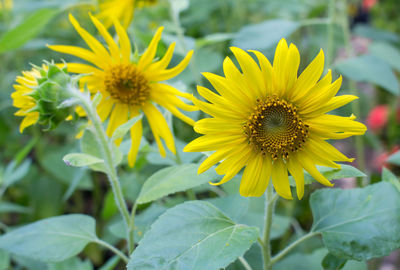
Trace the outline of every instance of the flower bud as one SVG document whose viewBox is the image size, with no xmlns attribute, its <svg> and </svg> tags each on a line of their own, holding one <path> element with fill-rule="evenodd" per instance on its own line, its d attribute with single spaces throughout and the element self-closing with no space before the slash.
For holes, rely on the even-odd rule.
<svg viewBox="0 0 400 270">
<path fill-rule="evenodd" d="M 20 109 L 15 115 L 25 117 L 20 126 L 21 134 L 25 128 L 36 123 L 46 126 L 46 130 L 51 130 L 55 128 L 73 112 L 72 106 L 59 106 L 66 100 L 70 98 L 70 93 L 66 90 L 71 82 L 71 77 L 68 75 L 66 66 L 62 67 L 53 63 L 46 63 L 41 67 L 33 67 L 31 71 L 22 72 L 24 76 L 18 76 L 16 80 L 18 84 L 14 85 L 15 91 L 11 96 L 13 99 L 13 105 Z"/>
</svg>

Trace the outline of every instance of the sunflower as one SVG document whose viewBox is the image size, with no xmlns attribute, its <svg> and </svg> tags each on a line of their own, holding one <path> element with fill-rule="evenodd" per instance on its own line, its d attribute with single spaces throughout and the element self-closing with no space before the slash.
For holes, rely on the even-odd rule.
<svg viewBox="0 0 400 270">
<path fill-rule="evenodd" d="M 131 49 L 131 44 L 126 32 L 118 21 L 114 23 L 119 42 L 119 47 L 104 26 L 95 17 L 90 16 L 93 23 L 108 45 L 108 50 L 97 40 L 79 25 L 74 16 L 69 15 L 71 23 L 90 48 L 90 50 L 74 46 L 57 45 L 49 46 L 52 50 L 73 55 L 91 63 L 90 65 L 78 63 L 67 63 L 68 72 L 83 74 L 89 74 L 80 79 L 80 83 L 87 86 L 92 93 L 101 92 L 103 98 L 98 107 L 98 113 L 103 122 L 109 117 L 107 132 L 108 136 L 112 135 L 116 128 L 138 114 L 143 111 L 148 121 L 161 155 L 165 157 L 166 153 L 161 139 L 163 139 L 168 149 L 175 154 L 175 146 L 173 136 L 164 117 L 154 102 L 168 110 L 174 115 L 190 125 L 194 124 L 193 120 L 183 114 L 178 109 L 189 111 L 197 110 L 195 106 L 186 104 L 178 96 L 192 100 L 192 95 L 183 93 L 173 87 L 161 82 L 172 78 L 182 72 L 188 64 L 193 52 L 189 52 L 179 64 L 172 68 L 167 69 L 173 54 L 175 43 L 171 44 L 162 58 L 153 62 L 156 53 L 158 44 L 161 38 L 163 27 L 159 28 L 150 43 L 147 49 L 136 62 L 132 62 Z M 134 166 L 142 134 L 142 122 L 138 121 L 131 129 L 132 144 L 128 156 L 129 165 Z"/>
<path fill-rule="evenodd" d="M 286 39 L 282 39 L 277 46 L 272 66 L 264 55 L 257 51 L 250 51 L 258 60 L 258 65 L 249 54 L 241 49 L 233 47 L 231 49 L 241 68 L 241 73 L 228 56 L 224 61 L 223 66 L 225 77 L 209 73 L 203 73 L 219 94 L 213 92 L 206 88 L 199 86 L 198 93 L 211 103 L 193 100 L 197 107 L 213 117 L 199 120 L 194 127 L 195 131 L 204 135 L 189 143 L 184 150 L 188 152 L 215 151 L 199 166 L 198 173 L 204 172 L 220 161 L 222 161 L 216 168 L 216 172 L 224 176 L 217 185 L 230 181 L 245 166 L 240 185 L 240 194 L 244 196 L 260 196 L 265 192 L 271 177 L 274 188 L 279 195 L 288 199 L 292 198 L 288 175 L 289 171 L 295 180 L 298 199 L 304 196 L 304 178 L 303 169 L 319 182 L 327 186 L 334 185 L 317 170 L 316 164 L 336 168 L 341 168 L 335 161 L 352 161 L 329 144 L 326 140 L 347 138 L 353 135 L 362 135 L 367 130 L 364 125 L 354 120 L 356 116 L 342 117 L 326 113 L 358 98 L 352 95 L 335 96 L 341 85 L 342 77 L 332 82 L 332 75 L 330 69 L 320 81 L 324 66 L 324 55 L 322 50 L 298 78 L 297 74 L 300 61 L 299 51 L 294 44 L 287 45 Z"/>
<path fill-rule="evenodd" d="M 16 81 L 18 83 L 13 86 L 15 90 L 11 95 L 13 102 L 13 106 L 20 109 L 14 114 L 17 116 L 25 117 L 24 118 L 20 125 L 20 132 L 22 133 L 25 128 L 34 124 L 39 120 L 39 112 L 35 110 L 37 103 L 36 99 L 30 95 L 38 85 L 38 81 L 41 77 L 40 73 L 35 67 L 30 71 L 23 71 L 22 74 L 24 76 L 17 76 Z"/>
<path fill-rule="evenodd" d="M 134 13 L 135 8 L 139 8 L 141 7 L 153 5 L 157 3 L 157 0 L 102 0 L 99 5 L 100 13 L 96 16 L 100 19 L 104 21 L 104 25 L 108 28 L 112 25 L 114 19 L 119 20 L 126 29 L 133 19 Z"/>
</svg>

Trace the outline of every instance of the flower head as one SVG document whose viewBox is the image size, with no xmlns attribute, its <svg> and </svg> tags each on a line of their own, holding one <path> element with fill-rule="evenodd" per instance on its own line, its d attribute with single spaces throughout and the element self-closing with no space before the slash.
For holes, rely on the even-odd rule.
<svg viewBox="0 0 400 270">
<path fill-rule="evenodd" d="M 69 97 L 67 93 L 63 90 L 70 81 L 70 77 L 67 73 L 66 68 L 61 68 L 52 63 L 48 63 L 40 67 L 35 67 L 30 71 L 22 71 L 23 76 L 18 76 L 16 79 L 17 84 L 14 85 L 15 92 L 11 94 L 13 101 L 13 105 L 19 109 L 14 115 L 25 117 L 24 118 L 20 126 L 20 132 L 22 133 L 25 128 L 38 122 L 39 124 L 47 126 L 47 129 L 53 129 L 60 123 L 66 119 L 68 115 L 72 112 L 71 108 L 67 107 L 61 105 L 63 101 Z"/>
<path fill-rule="evenodd" d="M 92 93 L 101 92 L 103 97 L 98 107 L 98 114 L 103 121 L 109 118 L 107 133 L 110 137 L 116 128 L 138 114 L 143 111 L 147 118 L 155 140 L 162 156 L 166 154 L 161 138 L 165 141 L 166 147 L 175 154 L 175 146 L 173 136 L 163 115 L 155 105 L 155 103 L 167 109 L 174 115 L 190 125 L 194 124 L 193 120 L 181 113 L 178 109 L 189 111 L 196 111 L 196 107 L 184 103 L 178 96 L 183 98 L 192 99 L 191 95 L 179 91 L 173 87 L 161 82 L 174 77 L 184 70 L 191 58 L 192 51 L 176 66 L 172 68 L 167 68 L 171 60 L 176 43 L 171 44 L 166 53 L 161 59 L 154 61 L 158 44 L 161 38 L 163 27 L 158 29 L 147 49 L 135 63 L 131 56 L 131 44 L 126 32 L 117 20 L 115 26 L 119 42 L 119 47 L 106 29 L 95 17 L 91 16 L 92 21 L 108 45 L 108 50 L 97 40 L 79 25 L 79 24 L 71 14 L 70 20 L 76 30 L 85 41 L 91 50 L 73 46 L 54 45 L 49 47 L 56 51 L 73 55 L 85 60 L 91 64 L 71 63 L 67 65 L 69 73 L 89 74 L 81 78 L 80 82 L 87 87 Z M 138 121 L 131 129 L 132 144 L 128 157 L 129 166 L 134 166 L 142 134 L 142 122 Z"/>
<path fill-rule="evenodd" d="M 108 28 L 112 25 L 114 20 L 120 21 L 124 28 L 127 28 L 131 22 L 133 18 L 135 9 L 136 8 L 153 5 L 157 3 L 157 0 L 104 0 L 99 4 L 100 12 L 97 16 L 100 19 L 104 21 L 104 25 Z"/>
<path fill-rule="evenodd" d="M 358 97 L 350 95 L 335 96 L 341 85 L 341 77 L 332 83 L 331 70 L 319 81 L 323 71 L 324 57 L 322 50 L 298 78 L 297 74 L 300 61 L 298 49 L 291 43 L 289 47 L 283 38 L 277 46 L 273 66 L 264 55 L 257 51 L 252 51 L 258 60 L 258 65 L 250 55 L 241 49 L 233 47 L 231 49 L 241 68 L 241 73 L 227 56 L 223 64 L 225 77 L 209 73 L 203 73 L 219 94 L 199 85 L 198 93 L 211 103 L 194 100 L 195 104 L 203 111 L 213 117 L 199 120 L 194 127 L 195 131 L 204 135 L 188 144 L 183 151 L 215 151 L 200 166 L 198 172 L 202 173 L 221 161 L 216 168 L 216 172 L 224 176 L 218 185 L 229 181 L 245 166 L 239 192 L 244 196 L 261 196 L 265 191 L 271 178 L 275 189 L 279 195 L 288 199 L 292 198 L 288 176 L 288 170 L 296 182 L 298 198 L 302 198 L 304 191 L 304 181 L 303 168 L 318 181 L 326 186 L 333 186 L 317 169 L 315 165 L 320 165 L 341 168 L 335 161 L 352 161 L 325 141 L 329 139 L 339 139 L 362 134 L 366 131 L 366 126 L 354 120 L 356 116 L 344 117 L 325 114 L 328 112 L 344 105 Z"/>
</svg>

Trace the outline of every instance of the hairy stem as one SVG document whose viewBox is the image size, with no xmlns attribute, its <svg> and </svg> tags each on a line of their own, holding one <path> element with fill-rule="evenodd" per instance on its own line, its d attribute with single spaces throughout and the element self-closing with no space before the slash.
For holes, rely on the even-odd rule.
<svg viewBox="0 0 400 270">
<path fill-rule="evenodd" d="M 121 186 L 118 178 L 116 169 L 113 162 L 113 156 L 111 150 L 111 145 L 105 132 L 102 126 L 101 120 L 98 115 L 90 99 L 89 95 L 80 92 L 79 89 L 71 89 L 71 93 L 80 100 L 80 104 L 85 111 L 94 128 L 96 137 L 101 148 L 101 151 L 108 178 L 114 195 L 115 202 L 122 217 L 126 228 L 128 245 L 130 251 L 132 248 L 133 244 L 130 239 L 129 234 L 129 223 L 130 217 L 128 209 L 124 199 Z"/>
<path fill-rule="evenodd" d="M 262 251 L 264 266 L 264 270 L 271 270 L 272 268 L 271 257 L 270 238 L 271 228 L 273 217 L 274 210 L 275 206 L 275 202 L 278 197 L 276 193 L 274 197 L 273 191 L 273 187 L 271 183 L 270 183 L 267 189 L 266 196 L 265 216 L 264 227 L 263 237 L 261 247 L 262 247 Z"/>
</svg>

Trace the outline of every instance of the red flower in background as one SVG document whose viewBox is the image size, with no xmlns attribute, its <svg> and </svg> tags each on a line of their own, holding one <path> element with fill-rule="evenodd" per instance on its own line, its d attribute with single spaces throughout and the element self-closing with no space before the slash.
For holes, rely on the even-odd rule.
<svg viewBox="0 0 400 270">
<path fill-rule="evenodd" d="M 391 165 L 392 164 L 387 163 L 387 160 L 389 156 L 390 156 L 399 150 L 400 150 L 400 146 L 396 145 L 389 151 L 386 151 L 382 153 L 374 159 L 373 168 L 380 172 L 383 167 L 390 169 Z"/>
<path fill-rule="evenodd" d="M 368 10 L 372 8 L 378 1 L 379 0 L 363 0 L 362 6 L 363 8 Z"/>
<path fill-rule="evenodd" d="M 387 124 L 389 113 L 389 107 L 386 105 L 379 105 L 372 109 L 369 114 L 367 118 L 367 127 L 373 131 L 377 131 L 381 129 Z"/>
</svg>

